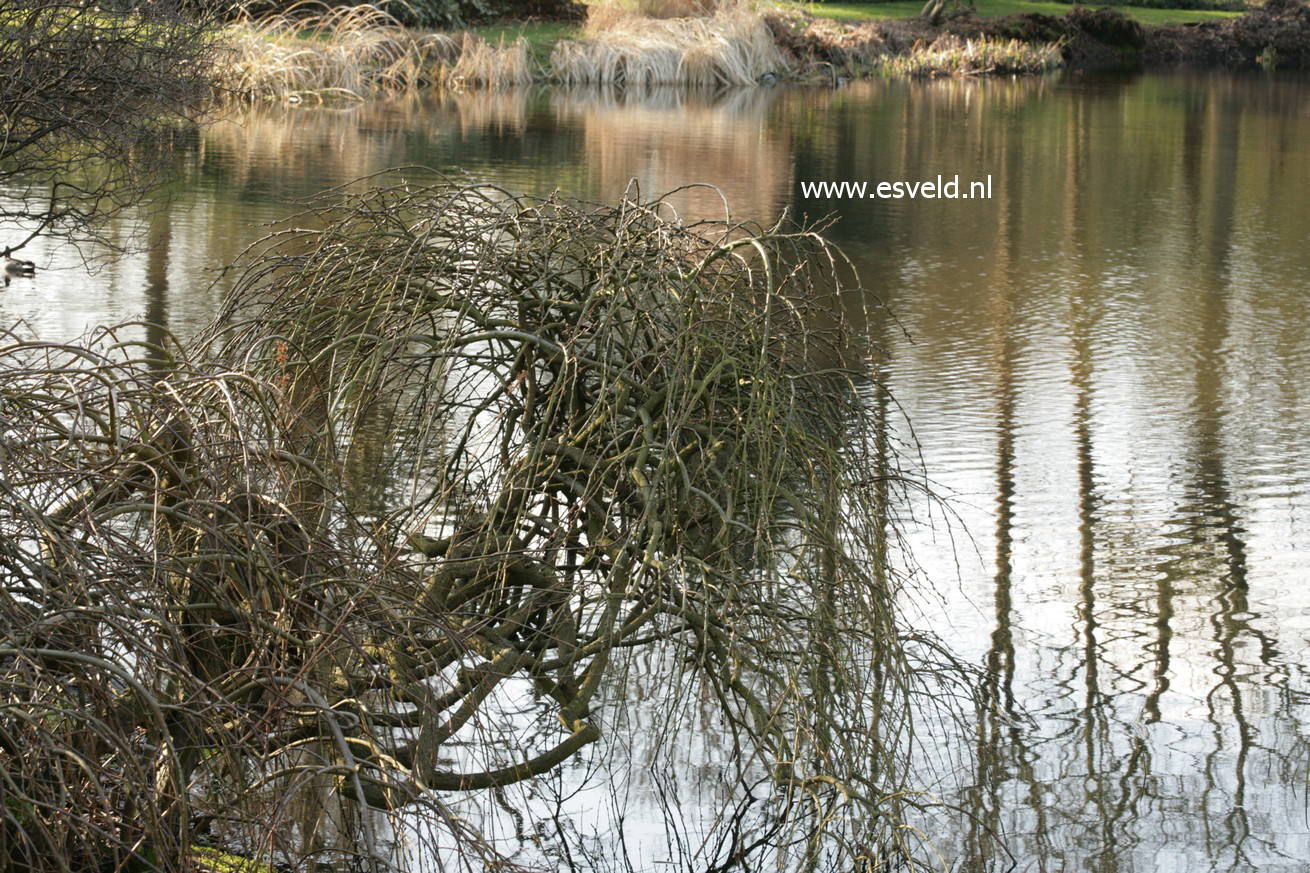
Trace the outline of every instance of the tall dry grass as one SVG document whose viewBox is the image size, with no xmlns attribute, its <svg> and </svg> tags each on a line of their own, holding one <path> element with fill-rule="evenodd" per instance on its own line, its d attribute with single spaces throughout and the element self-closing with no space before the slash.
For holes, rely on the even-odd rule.
<svg viewBox="0 0 1310 873">
<path fill-rule="evenodd" d="M 533 81 L 533 73 L 530 47 L 527 41 L 521 38 L 508 44 L 503 39 L 495 46 L 469 33 L 464 33 L 459 59 L 449 71 L 449 80 L 453 85 L 497 88 L 527 85 Z"/>
<path fill-rule="evenodd" d="M 643 18 L 660 19 L 703 17 L 711 16 L 722 7 L 729 5 L 744 5 L 742 0 L 593 0 L 587 7 L 587 29 L 598 28 L 602 29 L 615 20 L 634 16 Z"/>
<path fill-rule="evenodd" d="M 530 44 L 525 39 L 493 45 L 469 33 L 453 36 L 405 28 L 393 16 L 374 6 L 328 8 L 316 2 L 299 5 L 283 15 L 240 21 L 226 31 L 230 50 L 222 67 L 222 83 L 229 94 L 245 99 L 282 99 L 294 101 L 391 96 L 442 87 L 515 87 L 543 77 L 562 84 L 736 86 L 757 84 L 765 75 L 782 73 L 787 66 L 761 13 L 751 4 L 737 0 L 616 0 L 591 6 L 583 40 L 558 42 L 544 71 L 534 62 Z"/>
<path fill-rule="evenodd" d="M 1063 66 L 1062 43 L 1033 43 L 984 37 L 966 40 L 946 33 L 927 46 L 914 48 L 910 53 L 886 57 L 881 61 L 882 71 L 890 76 L 965 76 L 1014 74 L 1023 75 L 1040 74 Z"/>
<path fill-rule="evenodd" d="M 504 87 L 531 83 L 533 76 L 530 51 L 525 40 L 494 46 L 471 34 L 455 36 L 406 28 L 385 11 L 373 6 L 327 8 L 316 4 L 302 4 L 286 14 L 238 22 L 227 31 L 230 50 L 222 67 L 222 82 L 229 93 L 242 99 L 282 99 L 294 101 L 391 96 L 447 86 Z"/>
<path fill-rule="evenodd" d="M 767 74 L 777 75 L 788 67 L 759 11 L 745 3 L 729 3 L 698 16 L 676 17 L 650 17 L 639 5 L 599 4 L 590 8 L 584 41 L 560 41 L 550 59 L 550 77 L 562 84 L 645 85 L 742 86 L 756 84 Z M 645 0 L 665 12 L 675 7 L 700 8 L 699 0 Z"/>
<path fill-rule="evenodd" d="M 761 8 L 750 0 L 600 0 L 589 7 L 583 39 L 558 41 L 544 70 L 525 39 L 493 45 L 473 34 L 451 35 L 408 29 L 383 10 L 370 6 L 328 8 L 314 0 L 277 17 L 244 20 L 228 29 L 229 52 L 220 67 L 226 92 L 244 99 L 317 100 L 410 94 L 429 89 L 500 88 L 524 86 L 542 78 L 562 85 L 598 85 L 623 88 L 674 85 L 710 88 L 753 85 L 789 71 L 790 66 Z M 922 76 L 1042 73 L 1063 64 L 1060 44 L 1037 45 L 989 38 L 966 40 L 945 34 L 929 45 L 895 51 L 876 28 L 827 30 L 824 39 L 849 75 Z M 834 74 L 831 62 L 820 63 Z"/>
<path fill-rule="evenodd" d="M 231 50 L 222 68 L 224 85 L 231 93 L 243 98 L 300 99 L 334 97 L 362 98 L 373 95 L 401 93 L 441 83 L 448 68 L 457 60 L 462 46 L 449 36 L 407 29 L 381 9 L 371 6 L 326 8 L 305 4 L 283 15 L 239 22 L 226 31 Z"/>
</svg>

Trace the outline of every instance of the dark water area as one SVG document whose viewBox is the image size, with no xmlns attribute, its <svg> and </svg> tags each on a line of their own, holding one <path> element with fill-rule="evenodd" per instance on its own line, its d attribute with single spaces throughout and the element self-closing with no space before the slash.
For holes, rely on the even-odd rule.
<svg viewBox="0 0 1310 873">
<path fill-rule="evenodd" d="M 686 218 L 736 218 L 837 217 L 828 234 L 847 251 L 867 287 L 895 316 L 870 308 L 884 378 L 907 418 L 892 418 L 942 502 L 906 503 L 898 511 L 925 590 L 913 609 L 965 659 L 985 669 L 983 718 L 966 733 L 923 737 L 927 760 L 955 762 L 928 787 L 961 809 L 925 822 L 949 868 L 974 871 L 1306 871 L 1310 857 L 1310 345 L 1310 80 L 1280 76 L 1154 74 L 1106 77 L 856 84 L 839 90 L 775 89 L 712 95 L 529 91 L 321 109 L 262 108 L 232 112 L 193 141 L 168 205 L 117 230 L 151 239 L 154 247 L 87 274 L 76 250 L 27 248 L 43 271 L 0 292 L 0 323 L 22 321 L 45 338 L 74 338 L 94 324 L 146 317 L 185 337 L 213 315 L 224 285 L 217 272 L 302 197 L 388 167 L 418 164 L 523 192 L 615 200 L 635 178 L 646 195 L 709 181 L 672 199 Z M 933 181 L 937 175 L 993 181 L 990 200 L 845 200 L 804 196 L 810 181 Z M 985 836 L 1000 833 L 1011 858 Z"/>
</svg>

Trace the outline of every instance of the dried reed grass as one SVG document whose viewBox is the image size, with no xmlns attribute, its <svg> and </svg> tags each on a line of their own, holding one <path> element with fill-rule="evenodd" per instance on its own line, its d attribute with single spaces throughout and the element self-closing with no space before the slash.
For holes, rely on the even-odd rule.
<svg viewBox="0 0 1310 873">
<path fill-rule="evenodd" d="M 451 36 L 408 29 L 383 10 L 373 6 L 326 8 L 316 3 L 299 5 L 284 15 L 240 22 L 227 31 L 231 50 L 221 70 L 226 92 L 244 99 L 361 99 L 377 95 L 391 96 L 444 86 L 501 88 L 528 85 L 541 74 L 560 84 L 647 85 L 675 84 L 708 87 L 752 85 L 787 66 L 761 14 L 750 3 L 706 0 L 638 0 L 631 4 L 607 3 L 591 7 L 584 41 L 562 41 L 555 47 L 545 72 L 534 64 L 530 43 L 524 39 L 494 45 L 474 35 Z"/>
<path fill-rule="evenodd" d="M 609 0 L 590 6 L 583 39 L 557 42 L 546 69 L 535 62 L 527 39 L 492 44 L 469 33 L 457 36 L 411 30 L 375 6 L 327 8 L 316 2 L 299 5 L 282 16 L 244 21 L 228 29 L 229 54 L 221 69 L 225 91 L 244 99 L 361 99 L 378 95 L 391 96 L 439 88 L 507 88 L 527 85 L 542 77 L 559 84 L 628 87 L 675 85 L 709 88 L 755 85 L 790 68 L 765 15 L 751 0 Z M 983 38 L 967 40 L 948 34 L 907 51 L 895 52 L 874 28 L 826 33 L 823 40 L 845 62 L 835 61 L 851 75 L 921 76 L 1041 73 L 1062 66 L 1061 45 Z"/>
<path fill-rule="evenodd" d="M 587 6 L 586 27 L 589 33 L 606 29 L 618 22 L 634 18 L 661 19 L 708 17 L 729 6 L 745 6 L 745 0 L 599 0 Z"/>
<path fill-rule="evenodd" d="M 642 85 L 684 84 L 695 86 L 740 86 L 757 84 L 767 74 L 777 74 L 787 66 L 761 14 L 745 4 L 722 5 L 710 16 L 654 19 L 619 6 L 595 6 L 587 19 L 586 42 L 560 41 L 550 59 L 550 77 L 562 84 Z"/>
<path fill-rule="evenodd" d="M 917 47 L 907 54 L 889 56 L 881 62 L 884 74 L 896 76 L 971 76 L 975 75 L 1038 74 L 1059 68 L 1064 62 L 1061 42 L 1033 44 L 1019 41 L 986 38 L 963 40 L 953 34 L 944 34 L 927 46 Z"/>
<path fill-rule="evenodd" d="M 533 79 L 530 45 L 526 39 L 520 38 L 512 43 L 506 44 L 503 37 L 498 46 L 493 46 L 485 40 L 465 32 L 458 60 L 449 73 L 449 82 L 456 86 L 474 86 L 496 88 L 529 85 Z"/>
<path fill-rule="evenodd" d="M 227 30 L 231 51 L 222 69 L 224 85 L 230 93 L 244 99 L 259 98 L 291 99 L 342 97 L 358 99 L 379 94 L 394 95 L 440 84 L 461 53 L 461 44 L 449 36 L 404 28 L 394 17 L 373 6 L 325 8 L 315 4 L 303 4 L 283 15 L 240 22 Z"/>
</svg>

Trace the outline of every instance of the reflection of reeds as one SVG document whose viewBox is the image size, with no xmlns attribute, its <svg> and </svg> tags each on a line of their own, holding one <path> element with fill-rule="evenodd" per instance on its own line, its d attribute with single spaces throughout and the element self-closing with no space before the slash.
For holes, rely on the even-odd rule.
<svg viewBox="0 0 1310 873">
<path fill-rule="evenodd" d="M 293 190 L 292 194 L 307 193 L 328 184 L 363 176 L 384 165 L 408 163 L 405 144 L 417 137 L 433 140 L 441 136 L 440 121 L 417 110 L 423 103 L 418 98 L 400 101 L 370 101 L 339 111 L 320 108 L 309 111 L 293 107 L 275 106 L 250 107 L 208 126 L 204 134 L 206 150 L 220 156 L 218 163 L 226 173 L 225 186 L 238 191 L 248 186 L 282 188 L 306 179 L 304 192 Z"/>
<path fill-rule="evenodd" d="M 591 191 L 602 197 L 619 196 L 635 176 L 647 191 L 664 191 L 693 182 L 712 181 L 717 188 L 694 187 L 666 199 L 688 220 L 723 219 L 726 211 L 725 196 L 742 218 L 764 221 L 774 218 L 788 198 L 793 177 L 789 146 L 783 135 L 768 135 L 764 122 L 778 92 L 755 88 L 730 89 L 716 93 L 675 88 L 642 89 L 566 88 L 552 93 L 552 105 L 559 124 L 581 128 Z"/>
<path fill-rule="evenodd" d="M 432 160 L 425 147 L 457 132 L 491 132 L 509 135 L 521 134 L 527 125 L 528 106 L 534 92 L 528 88 L 509 88 L 502 90 L 445 90 L 431 97 L 415 96 L 308 110 L 298 106 L 270 105 L 249 106 L 218 120 L 204 130 L 204 149 L 219 156 L 215 163 L 225 170 L 228 187 L 266 186 L 274 175 L 284 182 L 305 179 L 305 194 L 326 184 L 351 180 L 383 168 Z M 259 182 L 261 172 L 271 178 Z"/>
<path fill-rule="evenodd" d="M 453 92 L 446 95 L 439 103 L 447 114 L 453 113 L 458 122 L 458 129 L 465 135 L 483 132 L 493 133 L 497 135 L 521 135 L 526 131 L 529 100 L 533 89 L 512 88 L 496 91 L 481 90 Z"/>
<path fill-rule="evenodd" d="M 696 86 L 755 85 L 766 74 L 782 72 L 786 65 L 761 14 L 744 6 L 724 6 L 709 17 L 654 19 L 613 7 L 602 7 L 589 19 L 586 41 L 560 41 L 550 59 L 550 74 L 554 80 L 567 84 L 596 83 L 610 85 L 688 84 Z"/>
<path fill-rule="evenodd" d="M 207 165 L 222 173 L 223 190 L 294 197 L 373 173 L 383 167 L 456 163 L 478 173 L 483 167 L 532 191 L 545 192 L 559 186 L 605 200 L 622 194 L 634 176 L 646 192 L 661 192 L 694 182 L 713 181 L 743 217 L 768 221 L 787 203 L 794 176 L 786 128 L 768 123 L 787 93 L 779 89 L 737 88 L 712 92 L 681 88 L 581 88 L 444 91 L 436 95 L 308 109 L 274 104 L 244 108 L 210 125 L 202 135 Z M 668 201 L 687 219 L 723 218 L 725 206 L 718 191 L 694 187 Z M 480 145 L 486 138 L 511 144 L 527 130 L 534 117 L 535 140 L 550 159 Z M 238 202 L 224 196 L 222 204 Z"/>
<path fill-rule="evenodd" d="M 308 109 L 277 104 L 246 107 L 210 124 L 203 133 L 204 148 L 225 175 L 224 186 L 229 190 L 274 188 L 294 196 L 377 172 L 378 168 L 431 162 L 430 145 L 456 134 L 490 132 L 499 135 L 518 135 L 525 129 L 532 89 L 510 88 L 501 90 L 443 91 L 431 97 L 418 96 Z"/>
</svg>

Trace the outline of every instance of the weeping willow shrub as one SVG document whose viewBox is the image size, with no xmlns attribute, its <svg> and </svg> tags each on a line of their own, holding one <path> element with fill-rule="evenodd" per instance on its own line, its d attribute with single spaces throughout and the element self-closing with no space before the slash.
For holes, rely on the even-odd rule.
<svg viewBox="0 0 1310 873">
<path fill-rule="evenodd" d="M 888 570 L 889 493 L 899 485 L 869 388 L 868 347 L 838 316 L 840 255 L 805 229 L 684 226 L 663 205 L 631 196 L 611 208 L 513 197 L 497 189 L 443 183 L 325 196 L 248 257 L 219 320 L 185 349 L 103 341 L 76 348 L 15 341 L 1 351 L 0 554 L 4 643 L 0 650 L 0 788 L 10 869 L 194 869 L 198 847 L 226 848 L 263 863 L 411 865 L 419 855 L 465 870 L 502 863 L 471 818 L 454 815 L 451 802 L 544 779 L 600 745 L 634 695 L 672 707 L 708 707 L 729 749 L 730 788 L 768 809 L 721 820 L 714 864 L 878 865 L 920 856 L 905 821 L 914 711 L 947 680 L 900 625 L 897 577 Z"/>
</svg>

